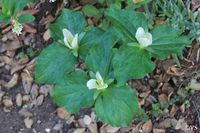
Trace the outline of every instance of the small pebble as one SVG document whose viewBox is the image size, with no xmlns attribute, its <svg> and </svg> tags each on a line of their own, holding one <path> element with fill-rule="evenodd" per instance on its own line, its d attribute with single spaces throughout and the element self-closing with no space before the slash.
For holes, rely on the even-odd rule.
<svg viewBox="0 0 200 133">
<path fill-rule="evenodd" d="M 4 98 L 3 103 L 6 108 L 11 108 L 13 105 L 13 103 L 11 99 L 5 99 Z"/>
<path fill-rule="evenodd" d="M 23 106 L 22 105 L 22 96 L 19 92 L 16 96 L 16 105 L 19 107 Z"/>
<path fill-rule="evenodd" d="M 46 133 L 50 133 L 51 130 L 48 128 L 45 129 Z"/>
<path fill-rule="evenodd" d="M 38 106 L 42 105 L 42 104 L 44 100 L 44 95 L 41 95 L 37 97 L 36 104 Z"/>
<path fill-rule="evenodd" d="M 87 125 L 89 125 L 92 121 L 93 120 L 89 117 L 91 116 L 85 115 L 83 119 L 84 123 Z"/>
</svg>

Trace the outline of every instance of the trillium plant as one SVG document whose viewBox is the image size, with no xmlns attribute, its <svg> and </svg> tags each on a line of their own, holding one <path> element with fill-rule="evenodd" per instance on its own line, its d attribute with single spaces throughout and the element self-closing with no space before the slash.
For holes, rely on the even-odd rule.
<svg viewBox="0 0 200 133">
<path fill-rule="evenodd" d="M 42 51 L 36 62 L 35 71 L 35 82 L 42 84 L 53 84 L 54 88 L 51 96 L 54 102 L 58 105 L 65 108 L 69 112 L 73 114 L 78 113 L 81 108 L 87 108 L 92 107 L 97 116 L 100 120 L 113 126 L 119 126 L 124 127 L 129 126 L 133 118 L 139 117 L 141 115 L 142 109 L 139 105 L 134 89 L 127 84 L 127 80 L 142 79 L 146 75 L 155 69 L 155 64 L 152 60 L 156 58 L 162 60 L 163 60 L 173 54 L 182 55 L 182 50 L 188 45 L 190 45 L 190 40 L 185 36 L 181 36 L 181 34 L 166 24 L 153 26 L 155 27 L 149 30 L 147 21 L 144 15 L 129 9 L 115 9 L 111 8 L 106 10 L 104 15 L 109 22 L 110 20 L 110 26 L 107 30 L 103 30 L 98 27 L 92 26 L 88 26 L 84 17 L 81 12 L 76 12 L 66 9 L 63 10 L 57 21 L 49 26 L 51 33 L 51 37 L 55 40 L 52 44 Z"/>
</svg>

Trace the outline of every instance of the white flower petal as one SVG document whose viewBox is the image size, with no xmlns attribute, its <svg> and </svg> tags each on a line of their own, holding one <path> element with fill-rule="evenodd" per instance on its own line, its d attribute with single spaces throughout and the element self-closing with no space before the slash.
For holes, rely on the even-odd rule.
<svg viewBox="0 0 200 133">
<path fill-rule="evenodd" d="M 71 45 L 72 49 L 77 49 L 78 47 L 78 34 L 76 34 L 72 41 Z"/>
<path fill-rule="evenodd" d="M 68 41 L 66 37 L 65 36 L 64 41 L 65 45 L 69 48 L 72 49 L 72 48 Z"/>
<path fill-rule="evenodd" d="M 69 44 L 70 43 L 71 43 L 74 37 L 73 36 L 71 32 L 67 29 L 64 29 L 62 30 L 64 38 L 66 38 Z"/>
<path fill-rule="evenodd" d="M 143 28 L 141 27 L 139 27 L 136 32 L 136 35 L 135 36 L 137 40 L 142 37 L 144 36 L 145 32 Z"/>
<path fill-rule="evenodd" d="M 99 72 L 97 72 L 96 75 L 96 79 L 102 81 L 103 81 L 103 79 Z"/>
<path fill-rule="evenodd" d="M 136 35 L 135 36 L 137 40 L 141 46 L 146 47 L 152 44 L 152 37 L 151 33 L 145 32 L 143 28 L 141 27 L 140 26 L 137 30 Z"/>
<path fill-rule="evenodd" d="M 96 89 L 97 88 L 96 79 L 89 79 L 91 80 L 87 81 L 87 87 L 90 89 Z"/>
</svg>

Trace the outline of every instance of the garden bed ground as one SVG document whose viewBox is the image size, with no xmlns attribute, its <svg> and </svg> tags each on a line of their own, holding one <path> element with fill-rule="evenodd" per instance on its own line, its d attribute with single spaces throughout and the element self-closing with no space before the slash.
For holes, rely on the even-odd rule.
<svg viewBox="0 0 200 133">
<path fill-rule="evenodd" d="M 149 116 L 150 120 L 146 122 L 142 122 L 139 120 L 134 120 L 131 126 L 127 128 L 115 128 L 105 124 L 96 119 L 95 114 L 89 109 L 81 110 L 79 114 L 75 115 L 71 115 L 66 111 L 56 106 L 49 97 L 53 86 L 47 85 L 38 85 L 34 83 L 34 77 L 33 73 L 35 60 L 43 48 L 47 46 L 52 42 L 47 29 L 47 25 L 53 22 L 58 14 L 59 11 L 63 6 L 73 8 L 74 10 L 78 10 L 86 3 L 94 3 L 94 1 L 81 1 L 81 3 L 73 2 L 69 4 L 53 3 L 45 2 L 41 0 L 34 5 L 29 5 L 31 10 L 28 11 L 36 15 L 36 20 L 30 25 L 25 26 L 24 31 L 20 38 L 15 36 L 11 31 L 9 26 L 0 25 L 2 31 L 0 35 L 1 40 L 0 41 L 0 133 L 72 133 L 70 132 L 81 133 L 89 132 L 96 133 L 100 132 L 103 133 L 126 133 L 130 132 L 134 133 L 141 132 L 148 133 L 153 132 L 155 133 L 200 132 L 200 76 L 198 73 L 200 66 L 200 45 L 198 42 L 194 42 L 191 48 L 187 48 L 184 52 L 184 58 L 180 61 L 181 67 L 177 66 L 175 60 L 170 58 L 164 61 L 156 60 L 157 67 L 155 71 L 144 78 L 143 80 L 129 81 L 129 83 L 137 93 L 141 106 Z M 159 103 L 161 107 L 153 111 L 151 104 L 152 102 Z M 87 21 L 91 23 L 91 18 Z M 174 99 L 178 97 L 179 99 Z"/>
</svg>

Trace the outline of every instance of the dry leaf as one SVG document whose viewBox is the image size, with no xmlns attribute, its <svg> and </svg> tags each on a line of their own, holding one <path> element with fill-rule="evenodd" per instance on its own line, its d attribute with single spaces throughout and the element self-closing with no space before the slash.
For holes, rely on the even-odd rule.
<svg viewBox="0 0 200 133">
<path fill-rule="evenodd" d="M 24 72 L 22 72 L 21 75 L 23 87 L 25 91 L 26 94 L 30 93 L 33 80 L 33 78 L 28 74 Z"/>
<path fill-rule="evenodd" d="M 103 133 L 115 133 L 121 128 L 117 127 L 113 127 L 109 125 L 104 125 L 100 128 L 100 132 Z"/>
<path fill-rule="evenodd" d="M 79 128 L 77 129 L 72 133 L 85 133 L 85 128 Z"/>
<path fill-rule="evenodd" d="M 98 133 L 97 124 L 90 124 L 88 127 L 91 133 Z"/>
<path fill-rule="evenodd" d="M 51 36 L 50 35 L 50 30 L 48 28 L 48 31 L 47 29 L 43 35 L 43 39 L 46 41 L 48 41 L 49 40 Z"/>
<path fill-rule="evenodd" d="M 5 94 L 5 92 L 0 90 L 0 103 L 2 99 Z"/>
<path fill-rule="evenodd" d="M 45 18 L 42 18 L 39 23 L 39 24 L 44 25 L 48 24 L 55 21 L 55 17 L 51 16 L 53 15 L 49 15 Z"/>
<path fill-rule="evenodd" d="M 41 95 L 37 97 L 36 102 L 37 107 L 38 106 L 42 105 L 42 104 L 44 100 L 44 95 Z"/>
<path fill-rule="evenodd" d="M 9 89 L 15 86 L 16 84 L 17 86 L 19 75 L 16 73 L 15 73 L 10 81 L 4 85 L 7 89 Z"/>
<path fill-rule="evenodd" d="M 164 129 L 161 129 L 153 128 L 153 133 L 166 133 Z"/>
<path fill-rule="evenodd" d="M 174 103 L 170 111 L 170 117 L 174 117 L 178 109 L 178 108 Z"/>
<path fill-rule="evenodd" d="M 152 121 L 150 120 L 146 122 L 145 122 L 142 127 L 143 133 L 151 133 L 153 125 L 152 126 Z"/>
<path fill-rule="evenodd" d="M 9 65 L 13 65 L 14 63 L 14 61 L 10 58 L 7 56 L 0 56 L 0 61 L 5 63 Z"/>
<path fill-rule="evenodd" d="M 156 21 L 155 19 L 155 24 L 158 25 L 164 24 L 166 22 L 162 19 L 157 19 Z"/>
<path fill-rule="evenodd" d="M 183 103 L 180 107 L 181 114 L 182 113 L 184 113 L 186 108 L 185 105 L 185 103 Z"/>
<path fill-rule="evenodd" d="M 35 33 L 33 34 L 37 33 L 37 30 L 31 26 L 27 24 L 24 24 L 23 29 L 24 31 L 30 33 Z"/>
<path fill-rule="evenodd" d="M 15 50 L 22 47 L 22 46 L 19 41 L 15 40 L 13 41 L 8 41 L 5 43 L 1 45 L 0 46 L 0 52 L 4 52 L 10 50 L 8 51 L 12 50 Z"/>
<path fill-rule="evenodd" d="M 167 118 L 165 119 L 158 124 L 158 128 L 164 129 L 168 128 L 172 126 L 172 119 L 171 118 Z"/>
<path fill-rule="evenodd" d="M 176 130 L 179 130 L 180 129 L 184 131 L 185 130 L 189 130 L 189 127 L 185 121 L 184 118 L 183 119 L 179 119 L 177 122 L 176 126 L 175 127 Z"/>
<path fill-rule="evenodd" d="M 184 71 L 180 68 L 176 66 L 178 65 L 175 65 L 171 67 L 167 70 L 167 74 L 175 76 L 180 76 L 184 75 Z"/>
<path fill-rule="evenodd" d="M 168 103 L 168 99 L 167 95 L 163 93 L 164 94 L 160 94 L 158 98 L 159 98 L 159 103 L 160 101 L 161 108 L 164 108 L 165 104 Z"/>
<path fill-rule="evenodd" d="M 62 107 L 61 107 L 57 109 L 57 114 L 59 118 L 64 119 L 68 119 L 70 117 L 70 113 L 69 113 Z"/>
</svg>

